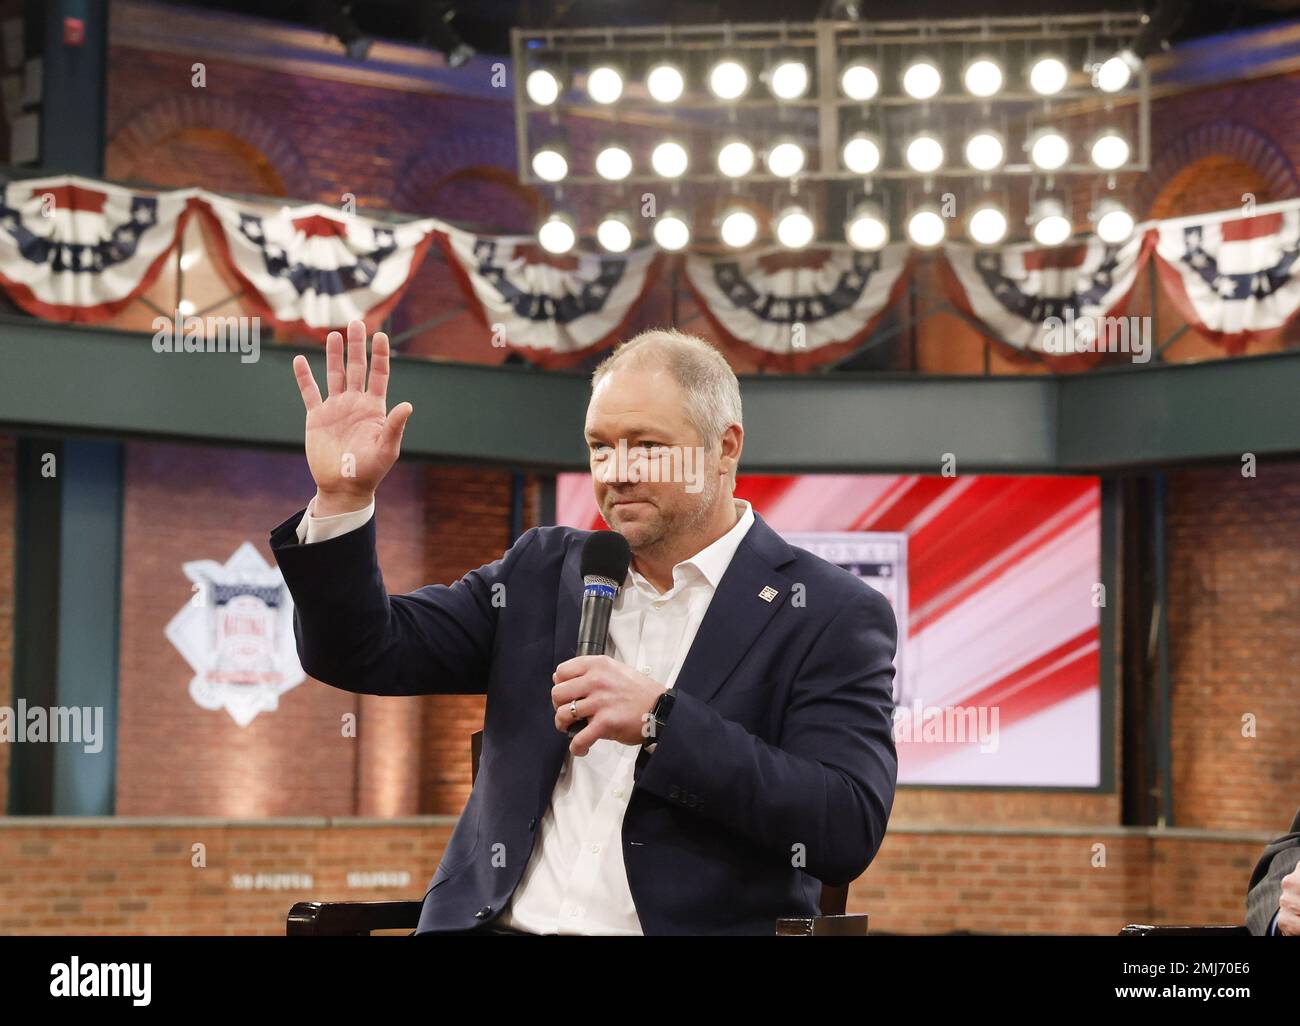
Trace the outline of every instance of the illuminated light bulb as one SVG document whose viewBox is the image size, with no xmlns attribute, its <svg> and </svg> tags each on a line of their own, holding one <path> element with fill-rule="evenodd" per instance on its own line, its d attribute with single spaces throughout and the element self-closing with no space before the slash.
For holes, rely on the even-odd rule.
<svg viewBox="0 0 1300 1026">
<path fill-rule="evenodd" d="M 786 209 L 779 214 L 776 224 L 776 238 L 785 248 L 796 249 L 806 247 L 815 237 L 815 226 L 811 217 L 802 208 L 795 206 Z"/>
<path fill-rule="evenodd" d="M 532 168 L 537 177 L 548 182 L 557 182 L 563 180 L 568 172 L 568 159 L 561 148 L 547 146 L 537 151 L 534 155 L 532 161 Z"/>
<path fill-rule="evenodd" d="M 680 143 L 673 141 L 665 141 L 656 146 L 652 152 L 651 163 L 656 174 L 666 178 L 673 178 L 680 177 L 686 171 L 689 161 L 687 151 Z"/>
<path fill-rule="evenodd" d="M 879 206 L 870 202 L 863 202 L 854 210 L 846 224 L 846 238 L 850 245 L 861 250 L 876 250 L 885 245 L 888 240 L 888 229 Z"/>
<path fill-rule="evenodd" d="M 1005 144 L 997 133 L 990 131 L 982 131 L 974 134 L 967 140 L 964 151 L 967 164 L 974 169 L 984 171 L 994 170 L 1002 164 L 1005 158 Z"/>
<path fill-rule="evenodd" d="M 914 61 L 905 71 L 902 80 L 903 90 L 910 96 L 916 99 L 928 99 L 936 95 L 942 87 L 942 77 L 937 65 L 927 59 Z"/>
<path fill-rule="evenodd" d="M 1073 232 L 1073 227 L 1063 205 L 1059 200 L 1041 200 L 1036 204 L 1031 218 L 1033 225 L 1033 238 L 1042 246 L 1057 246 L 1068 240 Z"/>
<path fill-rule="evenodd" d="M 720 173 L 727 177 L 738 178 L 750 173 L 755 166 L 756 158 L 753 148 L 745 142 L 738 140 L 732 140 L 724 144 L 720 149 L 717 156 L 717 165 Z"/>
<path fill-rule="evenodd" d="M 543 249 L 552 254 L 561 255 L 570 251 L 576 243 L 576 230 L 571 218 L 564 214 L 552 214 L 538 230 L 538 240 Z"/>
<path fill-rule="evenodd" d="M 906 162 L 913 170 L 924 173 L 930 173 L 941 167 L 944 161 L 944 149 L 938 138 L 928 133 L 924 133 L 913 138 L 908 144 L 905 155 Z"/>
<path fill-rule="evenodd" d="M 663 62 L 650 69 L 646 79 L 647 91 L 654 100 L 661 103 L 671 103 L 680 98 L 685 90 L 685 78 L 680 68 L 669 62 Z"/>
<path fill-rule="evenodd" d="M 791 177 L 799 173 L 803 168 L 806 157 L 803 147 L 792 141 L 785 141 L 774 145 L 767 155 L 767 168 L 774 175 L 785 178 Z"/>
<path fill-rule="evenodd" d="M 983 98 L 991 97 L 1002 89 L 1004 80 L 1003 70 L 998 62 L 988 57 L 974 59 L 966 68 L 963 78 L 966 89 L 971 95 Z"/>
<path fill-rule="evenodd" d="M 724 243 L 733 248 L 742 248 L 751 244 L 758 235 L 758 221 L 751 212 L 742 208 L 734 208 L 725 214 L 720 225 L 720 235 Z"/>
<path fill-rule="evenodd" d="M 607 105 L 615 102 L 622 96 L 624 85 L 623 76 L 617 69 L 609 65 L 602 65 L 592 69 L 587 78 L 587 91 L 592 100 L 598 103 Z"/>
<path fill-rule="evenodd" d="M 791 100 L 801 97 L 807 90 L 809 85 L 809 73 L 807 65 L 801 61 L 793 59 L 785 59 L 775 65 L 769 74 L 769 87 L 774 96 L 780 99 Z"/>
<path fill-rule="evenodd" d="M 734 59 L 728 58 L 717 63 L 709 73 L 708 82 L 710 90 L 721 100 L 737 100 L 749 90 L 749 73 L 745 66 Z"/>
<path fill-rule="evenodd" d="M 1042 130 L 1032 138 L 1029 149 L 1031 162 L 1037 167 L 1043 170 L 1057 170 L 1068 162 L 1070 155 L 1070 144 L 1064 136 L 1053 130 Z"/>
<path fill-rule="evenodd" d="M 674 251 L 681 250 L 689 243 L 691 235 L 689 226 L 683 213 L 669 211 L 657 219 L 653 231 L 655 241 L 663 250 Z"/>
<path fill-rule="evenodd" d="M 530 100 L 540 106 L 549 106 L 555 103 L 559 96 L 561 89 L 559 78 L 549 69 L 542 68 L 531 71 L 526 78 L 525 89 Z"/>
<path fill-rule="evenodd" d="M 608 180 L 617 181 L 628 177 L 632 169 L 632 157 L 626 149 L 619 145 L 610 145 L 601 150 L 597 155 L 595 161 L 595 169 L 598 175 Z"/>
<path fill-rule="evenodd" d="M 859 132 L 849 138 L 843 148 L 842 157 L 845 167 L 855 174 L 868 175 L 876 171 L 881 163 L 881 152 L 878 140 L 868 133 Z"/>
<path fill-rule="evenodd" d="M 907 223 L 908 236 L 915 245 L 925 248 L 931 248 L 942 242 L 946 235 L 946 223 L 936 208 L 928 206 L 919 209 L 912 214 Z"/>
<path fill-rule="evenodd" d="M 1094 140 L 1090 149 L 1090 156 L 1095 165 L 1104 170 L 1116 170 L 1128 162 L 1130 154 L 1130 148 L 1126 139 L 1117 131 L 1111 129 L 1100 133 Z"/>
<path fill-rule="evenodd" d="M 840 89 L 847 98 L 864 103 L 874 98 L 879 93 L 879 78 L 873 66 L 861 61 L 854 61 L 844 68 L 840 77 Z"/>
<path fill-rule="evenodd" d="M 1068 82 L 1068 69 L 1062 60 L 1054 56 L 1044 56 L 1034 62 L 1029 71 L 1029 83 L 1032 90 L 1040 95 L 1049 96 L 1059 93 Z"/>
<path fill-rule="evenodd" d="M 967 225 L 968 234 L 976 243 L 986 246 L 999 244 L 1007 235 L 1009 224 L 1006 213 L 999 206 L 989 203 L 978 206 L 970 215 Z"/>
</svg>

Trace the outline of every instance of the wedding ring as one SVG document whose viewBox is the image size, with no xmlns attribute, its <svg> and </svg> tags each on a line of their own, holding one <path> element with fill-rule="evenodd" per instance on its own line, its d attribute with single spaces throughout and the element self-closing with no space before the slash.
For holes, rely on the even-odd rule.
<svg viewBox="0 0 1300 1026">
<path fill-rule="evenodd" d="M 571 714 L 576 718 L 577 714 L 576 703 L 576 699 L 571 701 L 570 706 L 570 710 Z"/>
</svg>

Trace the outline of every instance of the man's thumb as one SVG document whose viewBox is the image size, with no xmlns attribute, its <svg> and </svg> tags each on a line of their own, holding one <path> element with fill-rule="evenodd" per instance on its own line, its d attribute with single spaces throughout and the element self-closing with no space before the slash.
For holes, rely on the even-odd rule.
<svg viewBox="0 0 1300 1026">
<path fill-rule="evenodd" d="M 413 411 L 413 405 L 409 402 L 402 402 L 393 408 L 386 417 L 383 434 L 385 447 L 395 448 L 399 446 L 403 435 L 406 423 Z"/>
</svg>

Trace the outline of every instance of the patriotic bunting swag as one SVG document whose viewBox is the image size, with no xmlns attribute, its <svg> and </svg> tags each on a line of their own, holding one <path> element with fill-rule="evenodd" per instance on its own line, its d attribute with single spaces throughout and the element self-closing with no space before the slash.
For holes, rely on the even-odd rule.
<svg viewBox="0 0 1300 1026">
<path fill-rule="evenodd" d="M 1132 290 L 1148 250 L 1140 231 L 1128 242 L 1116 247 L 1093 236 L 1080 244 L 1046 248 L 1027 244 L 1009 245 L 996 250 L 951 243 L 944 250 L 948 268 L 943 280 L 951 302 L 989 332 L 1019 349 L 1054 356 L 1089 356 L 1089 362 L 1107 352 L 1128 352 L 1150 340 L 1133 337 L 1129 325 L 1116 323 Z"/>
<path fill-rule="evenodd" d="M 659 260 L 656 250 L 646 248 L 615 256 L 586 253 L 559 257 L 544 252 L 531 237 L 484 236 L 449 228 L 438 235 L 466 298 L 484 324 L 499 332 L 502 342 L 542 367 L 561 366 L 614 343 L 623 325 L 654 279 Z"/>
<path fill-rule="evenodd" d="M 111 318 L 152 284 L 178 240 L 197 190 L 150 194 L 71 176 L 6 182 L 0 201 L 0 283 L 15 305 L 40 318 L 65 322 L 97 323 Z"/>
<path fill-rule="evenodd" d="M 322 335 L 357 318 L 381 322 L 400 298 L 424 256 L 436 223 L 432 220 L 387 224 L 316 205 L 262 212 L 224 198 L 205 193 L 204 215 L 218 232 L 218 250 L 262 315 L 293 329 Z"/>
<path fill-rule="evenodd" d="M 1273 205 L 1251 217 L 1208 215 L 1161 223 L 1157 227 L 1157 268 L 1167 294 L 1188 323 L 1235 355 L 1253 338 L 1283 328 L 1300 307 L 1300 267 L 1296 261 L 1300 244 L 1300 208 L 1290 203 Z"/>
<path fill-rule="evenodd" d="M 774 248 L 742 256 L 713 257 L 687 256 L 684 270 L 691 289 L 714 327 L 731 341 L 750 347 L 762 366 L 794 372 L 832 360 L 859 346 L 903 289 L 908 262 L 906 246 L 891 245 L 878 252 L 864 253 L 841 247 L 797 252 Z"/>
<path fill-rule="evenodd" d="M 543 252 L 531 237 L 475 234 L 434 219 L 389 223 L 316 205 L 278 208 L 238 201 L 201 190 L 143 191 L 71 176 L 5 182 L 0 189 L 0 287 L 19 308 L 47 320 L 93 324 L 107 321 L 147 291 L 176 252 L 190 215 L 198 213 L 207 227 L 212 258 L 244 290 L 240 301 L 277 325 L 321 336 L 357 317 L 377 325 L 398 302 L 436 238 L 471 308 L 502 342 L 540 366 L 565 366 L 616 341 L 669 255 L 647 247 L 619 255 L 577 253 L 559 257 Z M 988 334 L 1024 351 L 1092 362 L 1109 352 L 1149 359 L 1152 339 L 1137 337 L 1123 309 L 1146 262 L 1153 254 L 1163 289 L 1188 323 L 1231 353 L 1287 325 L 1300 307 L 1300 199 L 1261 207 L 1247 215 L 1224 212 L 1140 225 L 1129 242 L 1111 246 L 1094 237 L 1051 249 L 1022 243 L 986 250 L 959 243 L 945 244 L 941 269 L 949 300 Z M 719 334 L 753 351 L 764 367 L 794 371 L 833 361 L 862 344 L 903 292 L 910 274 L 909 248 L 897 243 L 870 254 L 838 246 L 796 251 L 773 249 L 735 255 L 685 255 L 686 282 Z"/>
</svg>

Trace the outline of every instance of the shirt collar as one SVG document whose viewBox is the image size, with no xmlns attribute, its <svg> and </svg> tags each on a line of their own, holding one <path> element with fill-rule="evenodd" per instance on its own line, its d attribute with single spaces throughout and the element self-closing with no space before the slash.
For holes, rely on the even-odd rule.
<svg viewBox="0 0 1300 1026">
<path fill-rule="evenodd" d="M 693 556 L 676 564 L 673 569 L 674 588 L 678 585 L 678 568 L 693 567 L 706 579 L 712 588 L 716 589 L 745 535 L 754 522 L 755 516 L 751 504 L 744 499 L 733 499 L 735 509 L 739 515 L 736 524 L 727 532 Z M 645 581 L 647 587 L 653 588 L 645 578 L 633 569 L 628 570 L 635 582 Z"/>
</svg>

